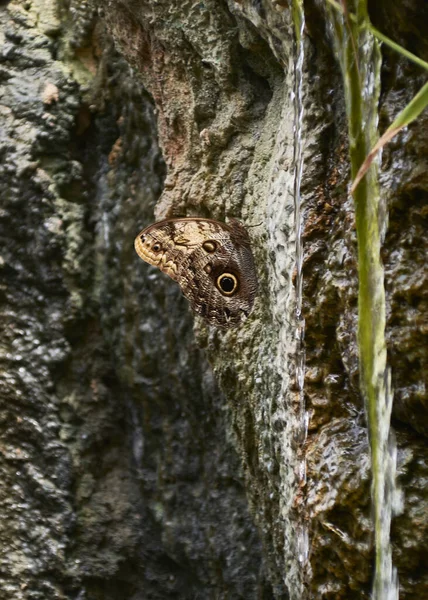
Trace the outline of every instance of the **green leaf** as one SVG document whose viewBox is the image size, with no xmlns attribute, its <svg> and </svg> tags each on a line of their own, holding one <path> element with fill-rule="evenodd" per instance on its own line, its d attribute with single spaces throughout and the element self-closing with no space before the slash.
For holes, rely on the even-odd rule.
<svg viewBox="0 0 428 600">
<path fill-rule="evenodd" d="M 400 130 L 408 125 L 417 118 L 420 114 L 428 105 L 428 81 L 416 95 L 399 114 L 390 126 L 378 141 L 367 156 L 360 168 L 351 187 L 351 194 L 353 194 L 356 188 L 369 169 L 378 151 L 390 141 Z"/>
<path fill-rule="evenodd" d="M 428 106 L 428 81 L 397 117 L 388 129 L 389 130 L 405 127 L 418 117 L 421 112 Z"/>
</svg>

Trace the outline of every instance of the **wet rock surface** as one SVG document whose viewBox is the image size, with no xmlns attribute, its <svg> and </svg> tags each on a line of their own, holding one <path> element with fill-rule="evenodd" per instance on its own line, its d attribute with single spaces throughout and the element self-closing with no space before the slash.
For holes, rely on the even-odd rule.
<svg viewBox="0 0 428 600">
<path fill-rule="evenodd" d="M 77 0 L 69 3 L 12 2 L 0 8 L 0 132 L 1 322 L 1 395 L 0 500 L 4 508 L 0 528 L 1 599 L 279 598 L 369 598 L 374 560 L 370 497 L 371 482 L 365 417 L 359 391 L 357 345 L 357 261 L 353 206 L 347 197 L 348 169 L 347 130 L 340 73 L 331 50 L 320 2 L 308 2 L 303 77 L 304 104 L 302 193 L 304 214 L 303 306 L 306 323 L 305 407 L 309 414 L 308 436 L 304 444 L 295 372 L 295 252 L 293 205 L 293 27 L 287 2 L 165 2 L 110 0 L 94 6 Z M 392 541 L 402 600 L 427 595 L 426 443 L 427 401 L 426 293 L 427 193 L 424 115 L 384 150 L 381 186 L 390 215 L 383 253 L 387 299 L 387 342 L 395 393 L 393 419 L 397 434 L 399 482 L 403 492 L 403 511 L 393 522 Z M 141 227 L 154 220 L 155 216 L 197 215 L 223 219 L 234 215 L 250 227 L 261 287 L 254 312 L 243 328 L 223 333 L 208 328 L 198 319 L 193 334 L 191 314 L 177 287 L 159 272 L 137 261 L 132 240 Z M 379 125 L 385 129 L 424 82 L 419 70 L 385 51 Z M 376 26 L 404 43 L 408 37 L 397 8 L 387 14 L 381 4 L 371 11 Z M 405 3 L 410 16 L 423 9 L 421 0 Z M 415 36 L 412 51 L 424 53 L 424 36 Z M 299 554 L 304 555 L 308 538 L 309 556 L 303 567 Z M 413 17 L 408 20 L 413 32 L 419 26 Z"/>
<path fill-rule="evenodd" d="M 163 186 L 165 166 L 158 148 L 153 103 L 124 60 L 118 56 L 102 26 L 87 3 L 53 4 L 47 12 L 37 3 L 14 2 L 0 9 L 1 31 L 1 210 L 2 338 L 0 496 L 3 509 L 0 527 L 1 558 L 0 595 L 1 599 L 103 599 L 229 596 L 248 598 L 272 595 L 264 573 L 260 542 L 249 514 L 238 457 L 227 432 L 227 407 L 202 353 L 195 344 L 189 311 L 179 292 L 158 273 L 141 266 L 133 250 L 133 237 L 143 225 L 153 220 L 153 206 Z"/>
</svg>

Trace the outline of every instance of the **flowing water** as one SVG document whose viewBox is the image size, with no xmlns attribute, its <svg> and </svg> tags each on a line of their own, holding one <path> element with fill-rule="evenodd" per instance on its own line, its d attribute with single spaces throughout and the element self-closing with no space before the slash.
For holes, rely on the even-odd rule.
<svg viewBox="0 0 428 600">
<path fill-rule="evenodd" d="M 373 478 L 372 489 L 376 544 L 376 565 L 373 589 L 373 600 L 399 600 L 399 590 L 397 572 L 393 566 L 390 539 L 390 527 L 393 514 L 401 511 L 401 498 L 395 482 L 396 470 L 396 448 L 395 439 L 390 428 L 390 419 L 393 400 L 390 379 L 390 373 L 387 368 L 379 391 L 376 409 L 376 421 L 373 425 L 376 429 L 375 435 L 372 434 L 372 470 Z"/>
<path fill-rule="evenodd" d="M 295 0 L 293 15 L 295 34 L 293 103 L 294 107 L 293 144 L 293 166 L 294 176 L 293 193 L 294 203 L 295 249 L 296 270 L 295 283 L 296 304 L 295 311 L 295 335 L 296 339 L 295 374 L 298 391 L 299 407 L 299 429 L 296 433 L 299 448 L 298 455 L 299 466 L 298 471 L 300 485 L 304 485 L 306 481 L 306 462 L 303 447 L 307 435 L 308 421 L 308 415 L 305 410 L 304 393 L 305 355 L 304 339 L 305 331 L 305 321 L 302 308 L 303 272 L 303 242 L 302 237 L 303 227 L 301 187 L 303 168 L 303 150 L 302 139 L 304 106 L 303 101 L 304 28 L 305 22 L 303 7 L 299 0 Z M 303 525 L 298 526 L 298 555 L 299 561 L 303 566 L 308 558 L 309 549 L 308 534 Z"/>
<path fill-rule="evenodd" d="M 303 394 L 305 361 L 304 342 L 304 335 L 305 321 L 302 312 L 303 261 L 303 251 L 302 232 L 303 228 L 302 215 L 302 209 L 301 186 L 303 167 L 302 131 L 303 117 L 303 71 L 304 49 L 303 37 L 304 21 L 304 14 L 301 10 L 300 19 L 295 23 L 296 29 L 296 43 L 294 77 L 294 154 L 293 158 L 294 180 L 293 192 L 294 198 L 295 238 L 296 266 L 296 340 L 297 344 L 296 361 L 296 380 L 298 385 L 300 402 L 300 409 L 303 417 L 304 407 L 304 398 Z"/>
</svg>

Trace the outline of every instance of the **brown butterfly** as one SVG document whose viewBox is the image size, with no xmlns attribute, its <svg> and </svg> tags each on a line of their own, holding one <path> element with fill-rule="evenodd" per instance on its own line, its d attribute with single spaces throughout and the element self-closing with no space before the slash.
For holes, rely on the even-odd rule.
<svg viewBox="0 0 428 600">
<path fill-rule="evenodd" d="M 189 218 L 167 219 L 151 225 L 141 231 L 135 239 L 135 250 L 142 260 L 157 267 L 178 282 L 184 295 L 188 300 L 194 312 L 203 317 L 211 324 L 223 328 L 236 326 L 245 321 L 252 309 L 257 290 L 257 277 L 248 234 L 243 225 L 238 221 L 233 219 L 227 224 L 214 220 L 192 217 Z"/>
</svg>

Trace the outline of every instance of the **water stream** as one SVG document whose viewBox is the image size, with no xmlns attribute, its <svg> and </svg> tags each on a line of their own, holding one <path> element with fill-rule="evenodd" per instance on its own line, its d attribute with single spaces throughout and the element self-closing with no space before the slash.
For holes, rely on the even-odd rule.
<svg viewBox="0 0 428 600">
<path fill-rule="evenodd" d="M 304 108 L 303 101 L 304 28 L 305 22 L 303 7 L 300 0 L 295 0 L 293 6 L 293 16 L 295 36 L 293 104 L 294 108 L 293 141 L 293 174 L 294 178 L 293 187 L 295 238 L 295 256 L 296 266 L 295 289 L 296 298 L 295 315 L 295 335 L 296 341 L 295 368 L 295 374 L 298 391 L 299 407 L 299 430 L 296 434 L 299 449 L 298 456 L 300 485 L 304 485 L 306 481 L 306 462 L 303 447 L 307 434 L 308 416 L 305 410 L 304 391 L 305 357 L 304 337 L 305 333 L 305 321 L 302 309 L 303 270 L 303 243 L 302 236 L 303 228 L 301 188 L 303 168 L 303 154 L 302 137 Z M 298 559 L 302 566 L 307 562 L 309 550 L 308 541 L 308 532 L 301 524 L 298 531 Z"/>
<path fill-rule="evenodd" d="M 304 334 L 305 322 L 302 312 L 302 292 L 303 278 L 302 274 L 303 262 L 303 250 L 302 233 L 303 229 L 301 203 L 301 186 L 303 166 L 302 132 L 303 114 L 303 104 L 302 91 L 304 48 L 303 40 L 304 14 L 302 10 L 295 24 L 296 30 L 296 47 L 294 77 L 294 125 L 293 129 L 294 135 L 294 154 L 293 158 L 294 184 L 293 188 L 294 198 L 295 240 L 296 262 L 296 338 L 297 342 L 296 365 L 296 379 L 298 384 L 302 415 L 304 408 L 304 400 L 303 396 L 305 355 L 304 350 Z"/>
<path fill-rule="evenodd" d="M 392 394 L 389 369 L 386 369 L 378 390 L 375 423 L 370 426 L 376 428 L 375 432 L 371 432 L 372 475 L 373 479 L 372 486 L 373 507 L 375 526 L 376 550 L 376 561 L 373 588 L 373 600 L 399 600 L 399 589 L 397 571 L 392 562 L 392 553 L 390 541 L 390 527 L 393 514 L 400 511 L 401 498 L 395 482 L 396 470 L 396 449 L 395 438 L 390 428 L 390 422 L 393 396 Z"/>
</svg>

